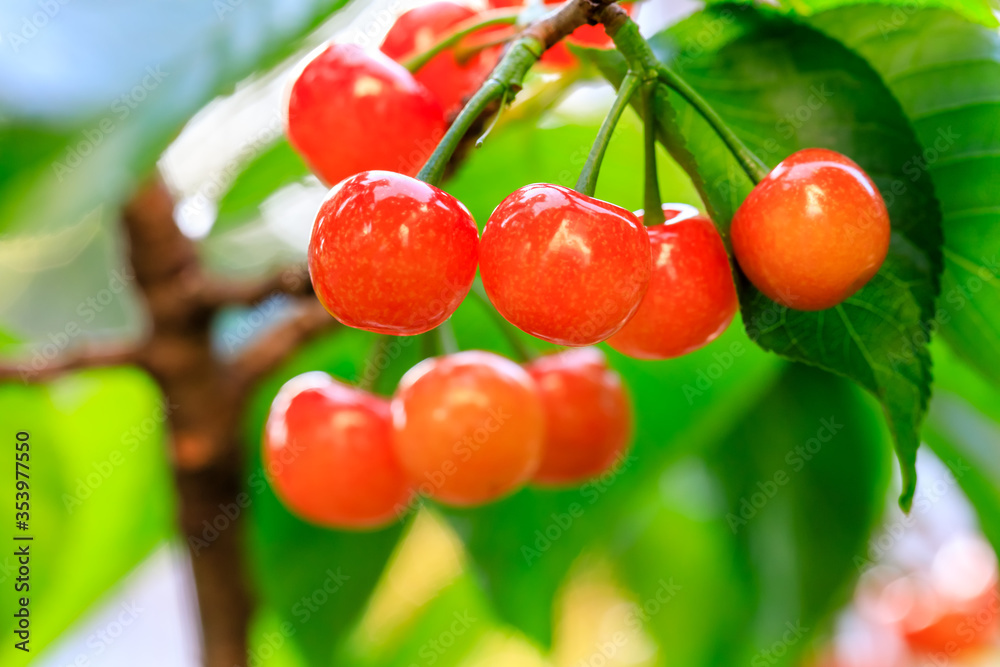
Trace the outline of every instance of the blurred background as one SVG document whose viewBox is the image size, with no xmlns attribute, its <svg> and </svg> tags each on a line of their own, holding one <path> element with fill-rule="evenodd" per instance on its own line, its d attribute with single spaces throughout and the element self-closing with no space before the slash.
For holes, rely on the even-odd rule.
<svg viewBox="0 0 1000 667">
<path fill-rule="evenodd" d="M 324 531 L 291 518 L 260 479 L 259 436 L 271 398 L 284 380 L 301 371 L 320 368 L 349 380 L 358 377 L 374 336 L 349 330 L 311 343 L 257 388 L 244 420 L 248 462 L 247 546 L 257 606 L 251 628 L 250 665 L 553 665 L 563 667 L 790 664 L 817 667 L 913 667 L 920 665 L 1000 665 L 1000 603 L 994 547 L 1000 537 L 1000 393 L 947 346 L 934 342 L 936 388 L 918 460 L 920 480 L 912 513 L 905 515 L 895 506 L 901 484 L 889 434 L 875 400 L 847 381 L 760 351 L 737 321 L 717 342 L 694 354 L 669 362 L 639 362 L 608 352 L 635 401 L 637 431 L 633 454 L 611 473 L 580 489 L 558 493 L 526 492 L 477 514 L 426 507 L 407 525 L 359 536 Z M 174 218 L 212 272 L 236 278 L 262 277 L 303 260 L 314 215 L 326 190 L 285 142 L 282 97 L 290 72 L 304 55 L 330 38 L 376 48 L 398 14 L 420 3 L 400 0 L 166 1 L 5 0 L 0 18 L 0 356 L 42 365 L 75 346 L 141 338 L 146 317 L 128 272 L 118 208 L 156 167 L 175 198 Z M 201 631 L 187 545 L 178 534 L 165 426 L 171 410 L 151 378 L 135 368 L 75 372 L 42 384 L 0 383 L 0 431 L 30 430 L 34 447 L 33 653 L 26 658 L 4 640 L 0 663 L 51 666 L 199 665 Z M 446 185 L 482 224 L 502 197 L 527 182 L 574 183 L 614 91 L 594 70 L 582 66 L 537 71 L 481 150 L 473 151 Z M 642 123 L 630 110 L 615 133 L 596 195 L 634 210 L 642 206 Z M 289 314 L 290 299 L 278 295 L 253 308 L 227 308 L 213 325 L 213 343 L 222 358 L 237 354 Z M 476 303 L 465 303 L 454 318 L 461 347 L 504 350 L 505 341 Z M 702 9 L 701 2 L 648 0 L 633 11 L 645 35 L 655 33 Z M 697 189 L 665 151 L 659 156 L 663 199 L 701 205 Z M 14 562 L 0 555 L 0 611 L 12 618 Z M 376 387 L 387 394 L 419 352 L 405 347 Z M 563 520 L 572 504 L 584 507 L 580 519 Z"/>
</svg>

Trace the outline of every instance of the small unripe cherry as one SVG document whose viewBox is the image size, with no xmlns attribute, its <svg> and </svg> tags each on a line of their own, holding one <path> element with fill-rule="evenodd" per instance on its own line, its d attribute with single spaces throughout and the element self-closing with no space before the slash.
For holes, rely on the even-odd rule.
<svg viewBox="0 0 1000 667">
<path fill-rule="evenodd" d="M 793 154 L 779 164 L 750 193 L 734 215 L 730 231 L 734 253 L 740 266 L 751 282 L 768 297 L 782 305 L 799 310 L 822 310 L 839 304 L 863 287 L 878 271 L 888 252 L 891 231 L 888 213 L 881 195 L 867 174 L 849 158 L 827 149 L 804 149 Z"/>
<path fill-rule="evenodd" d="M 480 351 L 465 351 L 456 354 L 422 361 L 404 375 L 391 402 L 397 456 L 421 492 L 450 505 L 469 506 L 489 502 L 513 492 L 525 484 L 535 472 L 541 459 L 545 425 L 537 388 L 528 373 L 514 362 L 494 354 Z"/>
<path fill-rule="evenodd" d="M 560 345 L 583 346 L 603 341 L 620 329 L 636 311 L 651 279 L 649 236 L 637 218 L 627 210 L 556 184 L 535 184 L 522 187 L 507 197 L 494 211 L 484 229 L 480 249 L 480 270 L 485 290 L 497 311 L 511 323 L 532 335 Z"/>
<path fill-rule="evenodd" d="M 343 384 L 320 372 L 310 372 L 292 379 L 283 386 L 274 399 L 265 428 L 263 447 L 264 470 L 277 495 L 293 513 L 310 522 L 329 527 L 345 529 L 376 528 L 392 522 L 409 501 L 413 487 L 399 464 L 391 444 L 392 431 L 388 400 Z"/>
<path fill-rule="evenodd" d="M 738 300 L 726 251 L 720 235 L 710 220 L 692 207 L 682 204 L 667 204 L 662 207 L 667 222 L 647 228 L 651 242 L 652 276 L 649 287 L 635 316 L 617 333 L 606 342 L 621 353 L 640 359 L 669 359 L 689 353 L 713 341 L 728 327 L 738 307 Z"/>
<path fill-rule="evenodd" d="M 389 30 L 381 47 L 383 53 L 400 62 L 430 48 L 464 22 L 476 16 L 476 12 L 467 6 L 447 1 L 439 1 L 414 8 L 402 14 Z M 499 59 L 501 47 L 492 47 L 477 51 L 460 61 L 454 48 L 447 49 L 430 60 L 414 74 L 415 79 L 426 87 L 439 101 L 447 114 L 460 108 L 464 98 L 474 93 L 484 82 Z M 468 39 L 482 38 L 490 29 L 475 32 Z"/>
<path fill-rule="evenodd" d="M 378 51 L 368 52 L 353 44 L 330 44 L 306 63 L 288 91 L 287 134 L 290 143 L 325 184 L 332 185 L 358 172 L 377 169 L 415 175 L 430 155 L 446 130 L 444 111 L 434 96 L 403 67 Z"/>
<path fill-rule="evenodd" d="M 467 209 L 455 198 L 434 186 L 394 172 L 368 171 L 350 177 L 331 189 L 316 218 L 308 250 L 309 271 L 318 298 L 334 317 L 348 326 L 392 335 L 412 335 L 431 330 L 450 316 L 465 297 L 475 276 L 478 253 L 478 229 Z"/>
<path fill-rule="evenodd" d="M 569 350 L 541 357 L 525 365 L 538 387 L 545 415 L 546 429 L 544 452 L 541 464 L 533 478 L 534 483 L 555 486 L 580 484 L 607 471 L 628 447 L 632 433 L 632 418 L 630 405 L 620 375 L 608 367 L 605 355 L 597 348 L 589 347 Z"/>
</svg>

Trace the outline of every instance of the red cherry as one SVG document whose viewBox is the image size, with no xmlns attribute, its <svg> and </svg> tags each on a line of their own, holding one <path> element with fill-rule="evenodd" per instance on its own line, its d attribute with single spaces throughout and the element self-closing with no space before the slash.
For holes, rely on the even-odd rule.
<svg viewBox="0 0 1000 667">
<path fill-rule="evenodd" d="M 604 340 L 621 328 L 636 311 L 649 283 L 651 271 L 649 237 L 639 220 L 629 211 L 558 185 L 535 184 L 523 187 L 508 196 L 493 212 L 483 231 L 480 255 L 480 270 L 484 286 L 493 305 L 507 320 L 532 335 L 561 345 L 584 346 Z"/>
<path fill-rule="evenodd" d="M 330 185 L 361 171 L 383 168 L 415 176 L 447 129 L 444 114 L 439 102 L 402 67 L 379 52 L 369 53 L 352 44 L 334 44 L 327 47 L 307 63 L 291 87 L 288 100 L 287 135 L 290 142 L 321 180 Z"/>
<path fill-rule="evenodd" d="M 667 223 L 646 228 L 650 238 L 653 273 L 648 290 L 635 316 L 617 333 L 606 342 L 621 353 L 640 359 L 668 359 L 689 353 L 713 341 L 728 327 L 738 307 L 738 300 L 724 244 L 712 222 L 692 207 L 681 204 L 669 204 L 662 206 Z"/>
<path fill-rule="evenodd" d="M 448 34 L 458 25 L 477 15 L 470 7 L 447 1 L 433 3 L 412 9 L 402 14 L 389 31 L 381 47 L 384 53 L 395 60 L 399 61 L 428 49 Z M 461 107 L 464 99 L 480 87 L 499 60 L 500 47 L 481 50 L 461 62 L 456 58 L 455 49 L 449 49 L 429 61 L 413 76 L 436 96 L 447 114 Z M 481 38 L 489 29 L 472 34 L 469 39 Z"/>
<path fill-rule="evenodd" d="M 579 484 L 608 470 L 629 444 L 632 428 L 631 409 L 620 376 L 608 367 L 604 354 L 596 348 L 581 348 L 541 357 L 525 366 L 537 385 L 545 414 L 546 430 L 543 460 L 533 479 L 541 485 L 562 485 Z"/>
<path fill-rule="evenodd" d="M 837 305 L 856 292 L 873 277 L 886 257 L 890 238 L 890 221 L 884 201 L 872 181 L 858 165 L 841 154 L 826 149 L 806 149 L 789 156 L 753 189 L 734 216 L 731 231 L 734 254 L 749 279 L 761 292 L 782 305 L 800 310 L 821 310 Z"/>
<path fill-rule="evenodd" d="M 402 378 L 392 401 L 392 410 L 396 451 L 403 466 L 418 485 L 420 491 L 451 505 L 468 506 L 492 501 L 516 490 L 529 480 L 541 461 L 545 425 L 537 388 L 528 373 L 515 363 L 497 355 L 480 351 L 467 351 L 448 356 L 424 360 L 409 370 Z"/>
<path fill-rule="evenodd" d="M 263 453 L 265 471 L 277 495 L 292 512 L 309 521 L 329 527 L 357 529 L 378 527 L 390 523 L 407 504 L 412 493 L 412 487 L 399 464 L 391 444 L 392 431 L 388 401 L 335 381 L 323 372 L 311 372 L 294 378 L 285 384 L 275 398 L 266 424 Z"/>
<path fill-rule="evenodd" d="M 412 335 L 431 330 L 449 317 L 465 297 L 475 276 L 478 248 L 478 231 L 472 216 L 459 201 L 436 187 L 398 173 L 370 170 L 356 175 L 333 187 L 321 206 L 313 228 L 308 254 L 310 273 L 318 298 L 335 318 L 351 327 L 395 335 Z"/>
</svg>

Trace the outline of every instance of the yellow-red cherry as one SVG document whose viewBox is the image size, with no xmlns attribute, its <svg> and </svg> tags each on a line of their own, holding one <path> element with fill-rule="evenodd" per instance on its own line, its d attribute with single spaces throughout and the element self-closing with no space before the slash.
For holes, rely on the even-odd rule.
<svg viewBox="0 0 1000 667">
<path fill-rule="evenodd" d="M 447 114 L 460 108 L 464 99 L 480 87 L 499 60 L 501 47 L 496 46 L 482 49 L 460 57 L 455 48 L 447 49 L 433 58 L 415 73 L 414 77 L 436 96 Z M 476 16 L 477 12 L 465 5 L 447 1 L 440 1 L 414 8 L 402 14 L 393 25 L 387 34 L 380 49 L 387 55 L 400 62 L 432 47 L 459 25 Z M 472 34 L 463 42 L 481 39 L 495 29 L 488 28 Z"/>
<path fill-rule="evenodd" d="M 391 443 L 392 431 L 388 400 L 335 381 L 323 372 L 310 372 L 292 379 L 282 387 L 273 402 L 265 428 L 263 454 L 264 471 L 276 493 L 289 510 L 305 520 L 328 527 L 344 529 L 371 529 L 391 523 L 406 507 L 412 494 L 412 485 L 399 464 Z"/>
<path fill-rule="evenodd" d="M 887 255 L 891 233 L 889 216 L 883 198 L 867 174 L 848 157 L 830 150 L 813 148 L 796 152 L 776 166 L 750 193 L 735 214 L 730 230 L 733 250 L 739 265 L 752 283 L 769 298 L 787 307 L 807 311 L 821 310 L 837 305 L 859 290 L 876 274 Z"/>
<path fill-rule="evenodd" d="M 632 435 L 632 411 L 622 380 L 618 373 L 608 367 L 605 355 L 597 348 L 588 347 L 569 350 L 541 357 L 527 364 L 526 369 L 535 381 L 542 401 L 546 425 L 544 452 L 541 463 L 532 480 L 539 485 L 556 486 L 580 484 L 609 470 L 627 449 Z"/>
<path fill-rule="evenodd" d="M 497 207 L 484 228 L 480 250 L 480 271 L 486 292 L 498 312 L 512 324 L 535 336 L 560 345 L 585 346 L 604 340 L 619 330 L 635 313 L 649 283 L 651 271 L 649 237 L 641 222 L 630 211 L 561 186 L 550 184 L 532 184 L 516 190 Z"/>
<path fill-rule="evenodd" d="M 377 169 L 415 175 L 433 151 L 446 129 L 444 111 L 437 99 L 403 67 L 378 51 L 368 52 L 353 44 L 330 44 L 306 63 L 289 89 L 287 112 L 287 139 L 322 181 L 329 186 L 358 172 Z"/>
<path fill-rule="evenodd" d="M 421 493 L 455 506 L 472 506 L 495 500 L 517 490 L 527 482 L 535 472 L 541 460 L 545 427 L 541 403 L 535 383 L 524 369 L 512 361 L 488 352 L 466 351 L 442 357 L 426 359 L 409 370 L 402 378 L 392 401 L 396 454 Z"/>
<path fill-rule="evenodd" d="M 438 188 L 405 175 L 382 171 L 367 171 L 351 177 L 334 186 L 319 209 L 307 253 L 310 273 L 317 297 L 334 317 L 348 326 L 385 334 L 412 335 L 431 330 L 449 317 L 465 297 L 475 276 L 479 242 L 477 226 L 466 208 L 458 200 Z"/>
<path fill-rule="evenodd" d="M 738 307 L 738 300 L 725 247 L 718 232 L 710 220 L 692 207 L 682 204 L 665 204 L 663 208 L 666 223 L 647 227 L 651 245 L 652 275 L 649 287 L 635 316 L 617 333 L 606 342 L 616 350 L 634 358 L 651 360 L 672 358 L 686 354 L 707 345 L 725 331 L 732 320 Z"/>
</svg>

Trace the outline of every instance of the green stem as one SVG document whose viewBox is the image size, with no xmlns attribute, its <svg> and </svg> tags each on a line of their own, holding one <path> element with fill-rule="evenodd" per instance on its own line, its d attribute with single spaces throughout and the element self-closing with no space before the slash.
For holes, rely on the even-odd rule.
<svg viewBox="0 0 1000 667">
<path fill-rule="evenodd" d="M 372 391 L 381 375 L 382 369 L 378 368 L 377 361 L 379 356 L 383 354 L 389 342 L 392 337 L 386 334 L 379 334 L 376 339 L 368 356 L 363 370 L 365 374 L 362 376 L 358 384 L 359 388 L 368 391 Z"/>
<path fill-rule="evenodd" d="M 456 30 L 449 34 L 443 39 L 427 50 L 409 58 L 401 64 L 413 74 L 441 52 L 456 45 L 465 37 L 484 28 L 500 25 L 512 25 L 516 23 L 520 12 L 514 12 L 504 11 L 473 23 L 461 23 Z"/>
<path fill-rule="evenodd" d="M 448 355 L 457 353 L 459 349 L 453 326 L 449 318 L 435 329 L 438 339 L 439 347 L 443 354 Z"/>
<path fill-rule="evenodd" d="M 648 43 L 641 35 L 635 22 L 629 18 L 619 26 L 612 36 L 616 46 L 628 62 L 630 70 L 646 73 L 653 72 L 659 80 L 681 95 L 709 124 L 727 146 L 732 154 L 753 182 L 758 182 L 767 176 L 769 170 L 750 149 L 746 147 L 713 108 L 679 75 L 658 61 Z"/>
<path fill-rule="evenodd" d="M 535 355 L 521 340 L 517 329 L 497 312 L 490 301 L 481 283 L 477 281 L 472 286 L 472 293 L 494 320 L 505 338 L 514 351 L 516 357 L 519 362 L 525 362 L 533 359 Z"/>
<path fill-rule="evenodd" d="M 614 130 L 631 98 L 641 83 L 640 78 L 630 71 L 623 80 L 618 90 L 614 101 L 595 139 L 592 147 L 576 185 L 576 190 L 585 195 L 593 197 L 601 164 Z"/>
<path fill-rule="evenodd" d="M 437 185 L 443 177 L 446 166 L 468 130 L 490 104 L 507 93 L 509 97 L 513 96 L 530 68 L 540 58 L 545 46 L 536 38 L 528 34 L 517 39 L 511 46 L 484 85 L 475 93 L 456 118 L 426 163 L 416 177 L 432 185 Z"/>
<path fill-rule="evenodd" d="M 643 221 L 646 226 L 652 226 L 662 224 L 665 220 L 659 188 L 656 157 L 656 126 L 654 104 L 656 81 L 646 83 L 643 87 L 644 146 L 645 162 L 644 209 Z"/>
</svg>

